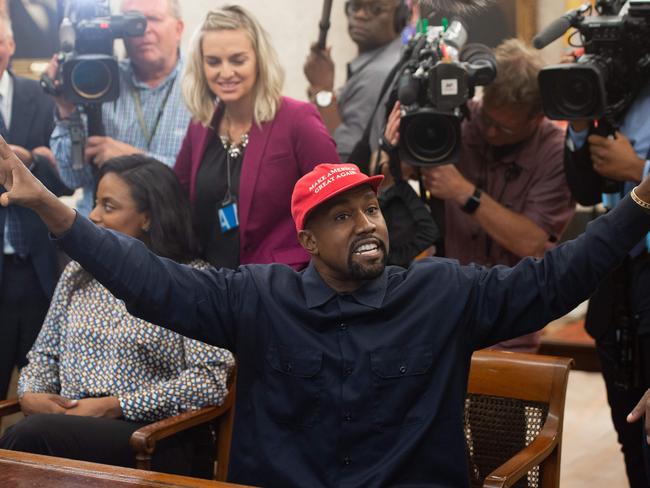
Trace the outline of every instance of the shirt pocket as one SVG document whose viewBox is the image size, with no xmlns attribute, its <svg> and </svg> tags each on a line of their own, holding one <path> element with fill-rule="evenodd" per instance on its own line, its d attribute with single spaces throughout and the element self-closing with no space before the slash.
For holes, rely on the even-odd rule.
<svg viewBox="0 0 650 488">
<path fill-rule="evenodd" d="M 370 353 L 372 376 L 373 399 L 372 397 L 373 420 L 378 427 L 383 428 L 400 426 L 422 422 L 426 418 L 427 408 L 423 398 L 429 389 L 432 371 L 433 353 L 428 347 L 414 347 L 410 348 L 386 348 Z"/>
<path fill-rule="evenodd" d="M 277 422 L 291 426 L 304 428 L 313 426 L 319 421 L 321 413 L 321 405 L 324 383 L 322 372 L 322 362 L 323 356 L 321 351 L 307 348 L 293 349 L 280 345 L 271 345 L 267 352 L 267 362 L 265 388 L 265 402 L 269 415 Z"/>
</svg>

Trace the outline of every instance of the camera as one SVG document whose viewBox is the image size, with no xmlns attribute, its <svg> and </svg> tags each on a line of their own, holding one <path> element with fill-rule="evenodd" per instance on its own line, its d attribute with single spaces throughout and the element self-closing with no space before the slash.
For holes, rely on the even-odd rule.
<svg viewBox="0 0 650 488">
<path fill-rule="evenodd" d="M 402 108 L 398 152 L 401 160 L 414 165 L 424 166 L 457 163 L 461 144 L 461 122 L 467 115 L 467 101 L 473 97 L 476 86 L 490 84 L 496 76 L 496 60 L 489 47 L 479 44 L 466 44 L 468 34 L 461 20 L 454 19 L 447 27 L 426 27 L 410 40 L 402 59 L 403 65 L 396 79 L 396 94 Z"/>
<path fill-rule="evenodd" d="M 59 70 L 57 74 L 57 85 L 45 75 L 41 79 L 41 84 L 45 91 L 56 96 L 61 95 L 73 104 L 99 104 L 116 100 L 119 95 L 119 78 L 118 63 L 113 53 L 113 41 L 118 38 L 142 36 L 146 28 L 146 20 L 140 12 L 127 12 L 122 15 L 110 15 L 108 1 L 94 0 L 77 0 L 67 4 L 65 16 L 59 31 L 62 51 L 59 55 Z"/>
<path fill-rule="evenodd" d="M 544 110 L 548 118 L 562 120 L 576 120 L 581 119 L 600 120 L 599 125 L 609 127 L 606 132 L 613 133 L 613 128 L 624 114 L 647 79 L 650 70 L 650 1 L 599 0 L 595 7 L 600 16 L 591 16 L 592 6 L 588 4 L 569 12 L 546 28 L 534 41 L 535 47 L 541 48 L 560 36 L 571 27 L 576 28 L 582 39 L 585 54 L 579 57 L 575 63 L 555 65 L 543 68 L 538 76 Z"/>
</svg>

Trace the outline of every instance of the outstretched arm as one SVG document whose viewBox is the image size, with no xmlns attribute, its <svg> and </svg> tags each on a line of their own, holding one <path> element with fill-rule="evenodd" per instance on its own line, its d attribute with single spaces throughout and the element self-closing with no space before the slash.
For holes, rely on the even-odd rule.
<svg viewBox="0 0 650 488">
<path fill-rule="evenodd" d="M 10 204 L 14 204 L 29 208 L 36 212 L 53 235 L 60 235 L 71 227 L 75 219 L 75 211 L 62 202 L 41 183 L 29 170 L 14 153 L 4 139 L 0 136 L 0 185 L 4 186 L 7 191 L 0 196 L 0 204 L 5 207 Z"/>
</svg>

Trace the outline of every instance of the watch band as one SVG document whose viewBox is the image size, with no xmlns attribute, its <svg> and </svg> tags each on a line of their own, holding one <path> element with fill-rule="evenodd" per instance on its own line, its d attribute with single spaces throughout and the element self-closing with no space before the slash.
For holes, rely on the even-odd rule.
<svg viewBox="0 0 650 488">
<path fill-rule="evenodd" d="M 462 209 L 465 213 L 472 214 L 476 211 L 479 206 L 481 202 L 480 198 L 482 193 L 481 188 L 475 187 L 474 193 L 466 202 Z"/>
</svg>

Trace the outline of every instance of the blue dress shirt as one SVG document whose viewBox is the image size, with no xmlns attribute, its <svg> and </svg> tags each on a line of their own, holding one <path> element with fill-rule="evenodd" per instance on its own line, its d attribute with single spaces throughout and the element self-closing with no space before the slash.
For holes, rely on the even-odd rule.
<svg viewBox="0 0 650 488">
<path fill-rule="evenodd" d="M 124 302 L 131 313 L 192 338 L 232 350 L 238 362 L 236 413 L 229 473 L 230 481 L 268 487 L 375 486 L 468 487 L 469 481 L 463 430 L 463 408 L 471 355 L 474 350 L 539 329 L 549 321 L 571 310 L 594 290 L 599 280 L 617 264 L 650 227 L 650 217 L 628 197 L 607 215 L 590 224 L 586 234 L 547 253 L 543 260 L 527 258 L 514 267 L 459 266 L 455 261 L 435 258 L 417 262 L 408 269 L 391 267 L 353 293 L 339 294 L 326 285 L 313 265 L 299 273 L 284 265 L 247 265 L 234 270 L 195 270 L 154 255 L 139 241 L 99 228 L 78 215 L 72 229 L 58 239 L 64 250 Z"/>
</svg>

